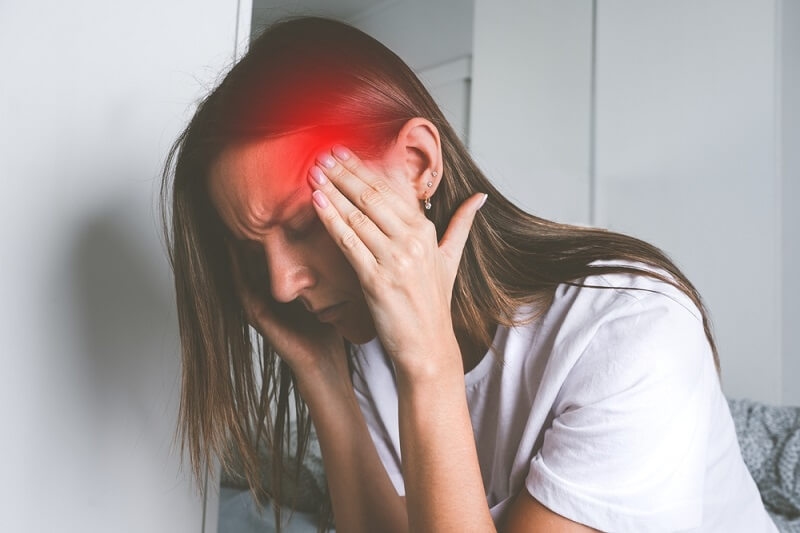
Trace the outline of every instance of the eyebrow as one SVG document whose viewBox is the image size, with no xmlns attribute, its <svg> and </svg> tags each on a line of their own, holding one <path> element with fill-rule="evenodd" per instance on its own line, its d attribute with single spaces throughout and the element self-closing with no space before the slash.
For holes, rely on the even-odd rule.
<svg viewBox="0 0 800 533">
<path fill-rule="evenodd" d="M 280 224 L 286 210 L 295 203 L 298 198 L 304 193 L 304 188 L 300 187 L 291 194 L 278 203 L 275 209 L 276 215 L 258 226 L 262 229 L 267 229 Z"/>
</svg>

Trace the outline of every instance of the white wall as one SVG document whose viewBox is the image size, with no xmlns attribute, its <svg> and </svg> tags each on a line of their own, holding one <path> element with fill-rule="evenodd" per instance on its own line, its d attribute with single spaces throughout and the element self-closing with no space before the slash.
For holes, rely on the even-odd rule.
<svg viewBox="0 0 800 533">
<path fill-rule="evenodd" d="M 252 28 L 254 36 L 260 33 L 264 27 L 283 17 L 298 15 L 313 15 L 333 18 L 349 23 L 381 41 L 399 56 L 420 76 L 454 128 L 464 141 L 468 138 L 473 16 L 473 0 L 438 0 L 434 2 L 423 0 L 351 0 L 340 2 L 329 2 L 325 0 L 253 0 Z"/>
<path fill-rule="evenodd" d="M 397 54 L 415 70 L 423 70 L 470 54 L 472 48 L 473 0 L 438 0 L 434 2 L 422 0 L 403 0 L 392 2 L 374 2 L 374 7 L 356 13 L 348 19 L 352 23 L 364 31 L 377 38 Z"/>
<path fill-rule="evenodd" d="M 725 391 L 734 396 L 748 396 L 775 403 L 782 402 L 780 323 L 780 206 L 777 152 L 776 50 L 775 3 L 761 0 L 683 0 L 666 3 L 611 2 L 599 4 L 597 34 L 596 224 L 631 233 L 657 244 L 673 256 L 708 301 L 717 336 Z"/>
<path fill-rule="evenodd" d="M 258 33 L 264 26 L 279 18 L 294 15 L 314 15 L 330 17 L 346 21 L 368 33 L 385 44 L 415 69 L 424 69 L 470 53 L 472 46 L 472 32 L 473 0 L 437 0 L 433 2 L 422 0 L 352 0 L 333 2 L 326 0 L 253 0 L 253 33 Z"/>
<path fill-rule="evenodd" d="M 781 287 L 782 309 L 783 389 L 785 402 L 794 405 L 800 405 L 800 3 L 795 0 L 784 0 L 779 3 L 779 28 L 782 40 L 780 52 L 781 62 L 781 125 L 782 187 L 781 191 L 782 203 L 782 268 Z"/>
<path fill-rule="evenodd" d="M 513 199 L 538 214 L 564 222 L 587 222 L 642 237 L 667 251 L 693 280 L 708 303 L 717 334 L 726 394 L 776 403 L 798 402 L 797 381 L 800 364 L 800 341 L 797 336 L 797 140 L 797 37 L 800 25 L 779 17 L 778 3 L 760 0 L 687 0 L 645 3 L 629 0 L 594 2 L 499 2 L 476 0 L 471 136 L 473 149 L 490 172 L 499 175 Z M 797 7 L 786 1 L 785 11 L 797 19 Z M 783 71 L 783 97 L 781 101 L 781 67 Z M 781 137 L 781 112 L 785 118 Z"/>
<path fill-rule="evenodd" d="M 376 2 L 370 7 L 351 14 L 346 20 L 382 42 L 398 55 L 416 72 L 432 95 L 450 123 L 465 143 L 469 139 L 469 108 L 474 5 L 472 0 L 438 0 L 434 2 L 423 0 L 402 0 L 400 1 Z"/>
<path fill-rule="evenodd" d="M 481 167 L 505 195 L 527 210 L 544 217 L 571 223 L 588 224 L 590 203 L 591 45 L 591 0 L 565 2 L 541 1 L 501 1 L 475 0 L 472 83 L 470 115 L 470 148 Z"/>
<path fill-rule="evenodd" d="M 199 532 L 203 504 L 171 445 L 177 409 L 179 361 L 172 285 L 153 209 L 160 167 L 167 148 L 189 116 L 195 101 L 233 56 L 238 7 L 235 0 L 106 2 L 101 0 L 49 1 L 4 3 L 0 4 L 0 62 L 3 68 L 0 90 L 0 164 L 4 192 L 0 198 L 0 241 L 3 249 L 0 288 L 4 303 L 0 315 L 0 417 L 4 426 L 0 449 L 4 467 L 0 495 L 0 530 L 35 532 Z"/>
</svg>

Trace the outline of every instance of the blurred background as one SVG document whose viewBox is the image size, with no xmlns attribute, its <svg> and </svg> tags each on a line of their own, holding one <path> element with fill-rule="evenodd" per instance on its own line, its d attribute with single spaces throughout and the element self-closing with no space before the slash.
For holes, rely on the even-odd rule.
<svg viewBox="0 0 800 533">
<path fill-rule="evenodd" d="M 276 1 L 254 0 L 140 0 L 134 3 L 41 0 L 37 2 L 0 2 L 0 169 L 5 191 L 0 198 L 2 260 L 0 328 L 0 408 L 3 481 L 0 490 L 0 531 L 162 532 L 216 531 L 215 500 L 203 501 L 173 442 L 179 386 L 179 357 L 173 291 L 155 207 L 165 154 L 201 99 L 244 51 L 250 37 L 271 21 L 289 14 L 320 14 L 346 20 L 390 46 L 420 74 L 490 178 L 508 196 L 537 215 L 569 223 L 600 226 L 642 237 L 665 250 L 695 283 L 709 306 L 720 350 L 723 388 L 729 397 L 800 406 L 800 95 L 800 2 L 793 0 L 682 0 L 667 2 L 614 1 L 406 0 Z"/>
</svg>

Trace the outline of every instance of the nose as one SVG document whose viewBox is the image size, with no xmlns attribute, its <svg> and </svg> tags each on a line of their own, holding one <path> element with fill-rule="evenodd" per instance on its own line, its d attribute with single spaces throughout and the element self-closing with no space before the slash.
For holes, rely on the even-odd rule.
<svg viewBox="0 0 800 533">
<path fill-rule="evenodd" d="M 292 247 L 283 245 L 265 245 L 265 256 L 267 260 L 267 264 L 271 293 L 276 302 L 287 303 L 293 301 L 305 290 L 315 285 L 315 276 L 308 260 L 302 252 Z"/>
</svg>

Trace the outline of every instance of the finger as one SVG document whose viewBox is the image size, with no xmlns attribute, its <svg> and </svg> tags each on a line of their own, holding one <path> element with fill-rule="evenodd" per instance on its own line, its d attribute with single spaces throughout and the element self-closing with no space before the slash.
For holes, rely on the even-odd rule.
<svg viewBox="0 0 800 533">
<path fill-rule="evenodd" d="M 343 147 L 337 146 L 331 153 L 319 154 L 318 165 L 324 176 L 334 187 L 356 207 L 366 214 L 386 235 L 393 236 L 402 232 L 418 213 L 398 196 L 385 179 L 374 175 L 353 153 Z M 322 184 L 325 194 L 335 202 L 335 196 L 331 191 L 324 188 L 328 184 Z"/>
<path fill-rule="evenodd" d="M 362 240 L 354 228 L 350 226 L 321 190 L 316 190 L 312 194 L 314 208 L 329 233 L 353 267 L 360 280 L 365 280 L 377 268 L 377 260 L 373 253 Z"/>
<path fill-rule="evenodd" d="M 456 211 L 450 221 L 448 227 L 439 244 L 439 249 L 443 255 L 451 273 L 454 275 L 457 270 L 463 250 L 476 214 L 478 210 L 482 207 L 488 196 L 484 193 L 480 193 L 472 196 L 463 202 Z"/>
<path fill-rule="evenodd" d="M 319 198 L 329 202 L 338 213 L 339 217 L 354 231 L 363 244 L 367 247 L 374 257 L 383 257 L 391 244 L 389 237 L 373 221 L 354 205 L 329 182 L 316 190 L 323 195 Z M 318 166 L 314 166 L 309 173 L 309 182 L 314 189 L 314 184 L 319 182 L 318 178 L 313 176 L 321 171 Z M 331 233 L 332 237 L 336 238 L 335 234 Z M 330 227 L 335 230 L 335 225 Z M 319 204 L 314 206 L 318 208 Z"/>
</svg>

